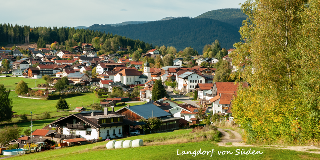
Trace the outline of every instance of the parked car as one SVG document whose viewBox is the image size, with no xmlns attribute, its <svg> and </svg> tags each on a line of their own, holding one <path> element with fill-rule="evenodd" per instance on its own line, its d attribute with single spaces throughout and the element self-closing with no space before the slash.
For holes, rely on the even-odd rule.
<svg viewBox="0 0 320 160">
<path fill-rule="evenodd" d="M 137 135 L 140 135 L 140 131 L 138 130 L 133 130 L 135 131 L 130 131 L 130 135 L 135 135 L 133 136 Z"/>
</svg>

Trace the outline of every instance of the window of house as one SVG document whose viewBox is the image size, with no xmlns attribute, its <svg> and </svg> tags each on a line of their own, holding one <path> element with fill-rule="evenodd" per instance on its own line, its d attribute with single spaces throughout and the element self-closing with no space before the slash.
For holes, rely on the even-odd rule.
<svg viewBox="0 0 320 160">
<path fill-rule="evenodd" d="M 113 123 L 113 118 L 109 119 L 111 120 L 111 123 Z"/>
<path fill-rule="evenodd" d="M 107 136 L 109 136 L 109 130 L 107 130 Z"/>
<path fill-rule="evenodd" d="M 113 135 L 115 135 L 115 129 L 113 129 Z"/>
<path fill-rule="evenodd" d="M 91 135 L 91 131 L 86 131 L 86 135 Z"/>
<path fill-rule="evenodd" d="M 200 83 L 202 83 L 202 80 L 200 80 Z"/>
<path fill-rule="evenodd" d="M 106 123 L 106 119 L 102 119 L 101 122 L 102 124 Z"/>
<path fill-rule="evenodd" d="M 119 129 L 119 134 L 121 134 L 121 129 Z"/>
</svg>

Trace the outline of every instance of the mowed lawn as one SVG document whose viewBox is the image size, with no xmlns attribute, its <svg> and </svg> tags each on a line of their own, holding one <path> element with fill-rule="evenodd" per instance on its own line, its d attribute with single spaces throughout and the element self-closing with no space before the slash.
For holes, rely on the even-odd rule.
<svg viewBox="0 0 320 160">
<path fill-rule="evenodd" d="M 30 114 L 30 112 L 34 113 L 35 114 L 40 114 L 46 112 L 55 112 L 57 111 L 56 107 L 55 107 L 58 101 L 59 100 L 39 100 L 23 98 L 19 98 L 15 92 L 11 92 L 9 97 L 12 98 L 13 104 L 13 111 L 17 112 L 17 114 Z M 96 97 L 94 93 L 85 93 L 81 96 L 77 96 L 69 98 L 66 98 L 67 103 L 69 104 L 70 110 L 76 109 L 74 108 L 83 106 L 85 107 L 94 103 L 99 103 L 100 101 L 99 102 L 100 99 Z"/>
<path fill-rule="evenodd" d="M 17 84 L 18 83 L 22 80 L 27 83 L 27 84 L 29 88 L 33 88 L 36 87 L 37 84 L 42 84 L 46 83 L 45 80 L 41 79 L 34 79 L 19 77 L 0 77 L 0 84 L 4 84 L 5 88 L 7 89 L 14 90 Z"/>
</svg>

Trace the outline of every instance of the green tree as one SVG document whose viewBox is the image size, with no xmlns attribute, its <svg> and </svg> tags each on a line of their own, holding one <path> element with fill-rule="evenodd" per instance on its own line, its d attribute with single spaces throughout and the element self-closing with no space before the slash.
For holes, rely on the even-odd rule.
<svg viewBox="0 0 320 160">
<path fill-rule="evenodd" d="M 243 41 L 235 44 L 236 50 L 230 55 L 233 59 L 233 64 L 237 66 L 240 70 L 241 77 L 250 84 L 250 87 L 244 87 L 240 86 L 237 93 L 237 97 L 232 101 L 232 110 L 235 121 L 245 129 L 245 135 L 250 142 L 270 142 L 283 141 L 291 143 L 299 143 L 318 142 L 320 139 L 320 112 L 319 108 L 320 94 L 319 90 L 320 86 L 320 73 L 318 69 L 320 62 L 318 58 L 320 47 L 320 34 L 319 30 L 320 14 L 320 4 L 318 0 L 302 1 L 298 0 L 284 1 L 255 0 L 257 1 L 248 1 L 242 5 L 243 12 L 248 15 L 248 19 L 244 23 L 240 30 Z"/>
<path fill-rule="evenodd" d="M 155 67 L 157 68 L 161 68 L 163 66 L 163 62 L 160 56 L 161 55 L 157 55 L 155 61 Z"/>
<path fill-rule="evenodd" d="M 60 98 L 57 103 L 57 106 L 56 104 L 57 111 L 62 109 L 62 110 L 70 108 L 69 107 L 66 101 L 66 100 L 61 97 Z"/>
<path fill-rule="evenodd" d="M 96 78 L 97 77 L 96 68 L 95 66 L 92 70 L 92 78 Z"/>
<path fill-rule="evenodd" d="M 37 48 L 45 48 L 46 46 L 45 42 L 43 38 L 44 37 L 39 37 L 38 41 L 37 42 Z"/>
<path fill-rule="evenodd" d="M 5 121 L 11 120 L 13 114 L 12 111 L 12 100 L 9 98 L 10 90 L 7 91 L 3 84 L 0 84 L 0 122 Z"/>
<path fill-rule="evenodd" d="M 162 81 L 160 80 L 156 80 L 152 89 L 152 100 L 154 100 L 155 101 L 160 99 L 166 96 L 166 91 L 163 85 L 162 86 Z"/>
<path fill-rule="evenodd" d="M 28 93 L 28 89 L 29 89 L 27 84 L 22 80 L 17 84 L 17 86 L 15 88 L 15 93 L 17 93 L 19 95 L 27 94 Z"/>
<path fill-rule="evenodd" d="M 3 127 L 0 131 L 0 143 L 3 147 L 4 146 L 8 145 L 10 141 L 14 139 L 18 139 L 20 135 L 21 129 L 16 125 L 12 125 L 14 126 L 7 126 Z"/>
<path fill-rule="evenodd" d="M 198 90 L 195 90 L 194 93 L 193 99 L 196 100 L 197 100 L 198 96 Z"/>
<path fill-rule="evenodd" d="M 172 54 L 168 54 L 164 56 L 163 59 L 163 65 L 166 66 L 173 66 L 173 60 L 174 58 Z"/>
<path fill-rule="evenodd" d="M 67 77 L 63 77 L 62 79 L 58 80 L 56 84 L 54 86 L 57 91 L 61 91 L 62 90 L 68 85 L 69 85 L 69 82 Z"/>
<path fill-rule="evenodd" d="M 141 57 L 138 51 L 135 51 L 132 56 L 132 60 L 135 61 L 139 61 L 140 57 Z"/>
<path fill-rule="evenodd" d="M 231 70 L 231 66 L 229 62 L 222 60 L 220 60 L 216 65 L 217 71 L 216 69 L 215 75 L 213 81 L 216 82 L 228 82 L 233 80 L 230 78 Z"/>
<path fill-rule="evenodd" d="M 149 128 L 151 129 L 149 130 L 155 130 L 160 129 L 162 122 L 159 118 L 155 117 L 150 117 L 152 118 L 149 118 L 147 123 Z"/>
<path fill-rule="evenodd" d="M 2 67 L 3 71 L 7 71 L 6 72 L 10 69 L 10 64 L 9 60 L 5 59 L 3 59 L 2 62 Z"/>
<path fill-rule="evenodd" d="M 53 80 L 49 75 L 45 75 L 42 77 L 46 82 L 46 83 L 50 85 L 53 81 Z"/>
</svg>

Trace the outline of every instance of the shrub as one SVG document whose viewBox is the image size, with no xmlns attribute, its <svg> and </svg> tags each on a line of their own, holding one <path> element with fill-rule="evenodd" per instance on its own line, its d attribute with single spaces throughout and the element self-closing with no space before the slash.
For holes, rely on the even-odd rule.
<svg viewBox="0 0 320 160">
<path fill-rule="evenodd" d="M 28 121 L 27 116 L 27 114 L 24 114 L 20 115 L 20 120 L 21 122 L 25 122 Z"/>
<path fill-rule="evenodd" d="M 43 119 L 47 119 L 51 118 L 51 116 L 49 112 L 44 112 L 43 115 Z"/>
</svg>

